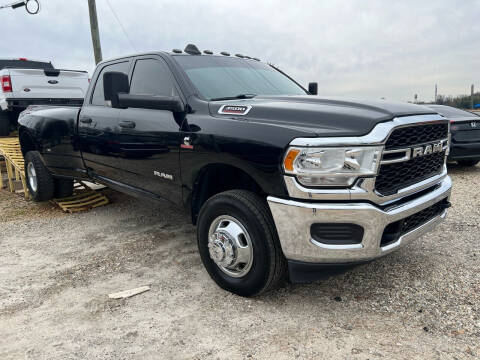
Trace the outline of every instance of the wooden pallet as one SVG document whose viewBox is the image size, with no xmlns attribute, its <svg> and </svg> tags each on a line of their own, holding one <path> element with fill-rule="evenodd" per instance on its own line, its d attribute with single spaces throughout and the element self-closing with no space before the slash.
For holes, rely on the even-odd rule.
<svg viewBox="0 0 480 360">
<path fill-rule="evenodd" d="M 7 174 L 8 187 L 11 192 L 15 192 L 15 188 L 14 181 L 21 181 L 25 198 L 29 200 L 30 196 L 26 183 L 26 179 L 24 169 L 24 160 L 18 137 L 6 137 L 4 138 L 0 138 L 0 155 L 3 159 Z M 0 188 L 4 188 L 2 168 L 0 165 Z"/>
<path fill-rule="evenodd" d="M 51 200 L 56 204 L 65 212 L 72 213 L 89 210 L 95 208 L 109 204 L 109 199 L 105 195 L 100 192 L 90 189 L 87 185 L 82 182 L 76 182 L 74 190 L 74 195 L 66 198 L 58 199 Z"/>
<path fill-rule="evenodd" d="M 4 176 L 5 175 L 2 175 L 7 173 L 6 162 L 2 155 L 1 157 L 0 155 L 0 189 L 2 189 L 6 186 L 4 183 Z"/>
</svg>

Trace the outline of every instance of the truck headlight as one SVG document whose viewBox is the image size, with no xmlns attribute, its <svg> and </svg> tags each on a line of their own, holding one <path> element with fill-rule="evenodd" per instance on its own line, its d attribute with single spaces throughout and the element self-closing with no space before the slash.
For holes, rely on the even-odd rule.
<svg viewBox="0 0 480 360">
<path fill-rule="evenodd" d="M 300 148 L 294 147 L 289 148 L 284 158 L 283 166 L 285 173 L 295 175 L 300 183 L 306 186 L 351 186 L 358 177 L 368 177 L 377 175 L 380 160 L 383 146 L 353 146 L 351 147 Z"/>
</svg>

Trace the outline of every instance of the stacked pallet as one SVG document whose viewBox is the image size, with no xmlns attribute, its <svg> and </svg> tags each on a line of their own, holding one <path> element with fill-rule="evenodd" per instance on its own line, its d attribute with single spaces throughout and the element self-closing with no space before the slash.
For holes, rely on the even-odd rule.
<svg viewBox="0 0 480 360">
<path fill-rule="evenodd" d="M 8 189 L 12 192 L 16 192 L 14 181 L 18 181 L 21 182 L 23 191 L 27 200 L 30 197 L 26 183 L 24 168 L 24 159 L 22 154 L 18 137 L 7 137 L 3 138 L 0 138 L 0 156 L 2 159 L 4 170 L 7 174 Z M 2 166 L 0 166 L 0 188 L 6 187 L 5 186 L 3 178 Z"/>
</svg>

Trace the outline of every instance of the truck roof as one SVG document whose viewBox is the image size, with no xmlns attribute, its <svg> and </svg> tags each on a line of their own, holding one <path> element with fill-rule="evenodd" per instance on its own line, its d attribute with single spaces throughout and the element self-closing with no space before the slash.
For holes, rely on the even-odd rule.
<svg viewBox="0 0 480 360">
<path fill-rule="evenodd" d="M 223 51 L 215 55 L 212 50 L 204 50 L 202 53 L 194 44 L 189 44 L 183 51 L 179 49 L 172 49 L 172 51 L 154 51 L 132 54 L 127 55 L 106 60 L 102 61 L 101 64 L 113 61 L 137 56 L 152 55 L 157 55 L 182 56 L 192 56 L 199 55 L 219 57 L 235 57 L 247 60 L 261 61 L 258 58 L 240 54 L 236 54 L 232 55 L 229 52 Z"/>
</svg>

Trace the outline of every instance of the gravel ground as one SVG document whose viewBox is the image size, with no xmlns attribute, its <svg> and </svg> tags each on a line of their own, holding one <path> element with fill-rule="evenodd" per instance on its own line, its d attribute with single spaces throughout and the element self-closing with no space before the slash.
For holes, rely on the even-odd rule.
<svg viewBox="0 0 480 360">
<path fill-rule="evenodd" d="M 437 230 L 390 256 L 307 285 L 285 284 L 280 288 L 255 299 L 245 299 L 219 289 L 204 270 L 197 252 L 195 230 L 186 215 L 176 208 L 154 205 L 107 190 L 113 204 L 83 214 L 65 215 L 49 204 L 27 203 L 21 198 L 0 190 L 0 359 L 292 359 L 480 359 L 480 247 L 479 242 L 480 196 L 477 188 L 480 166 L 469 169 L 451 166 L 454 181 L 453 204 L 446 221 Z M 150 291 L 125 300 L 109 300 L 106 294 L 150 284 Z"/>
</svg>

